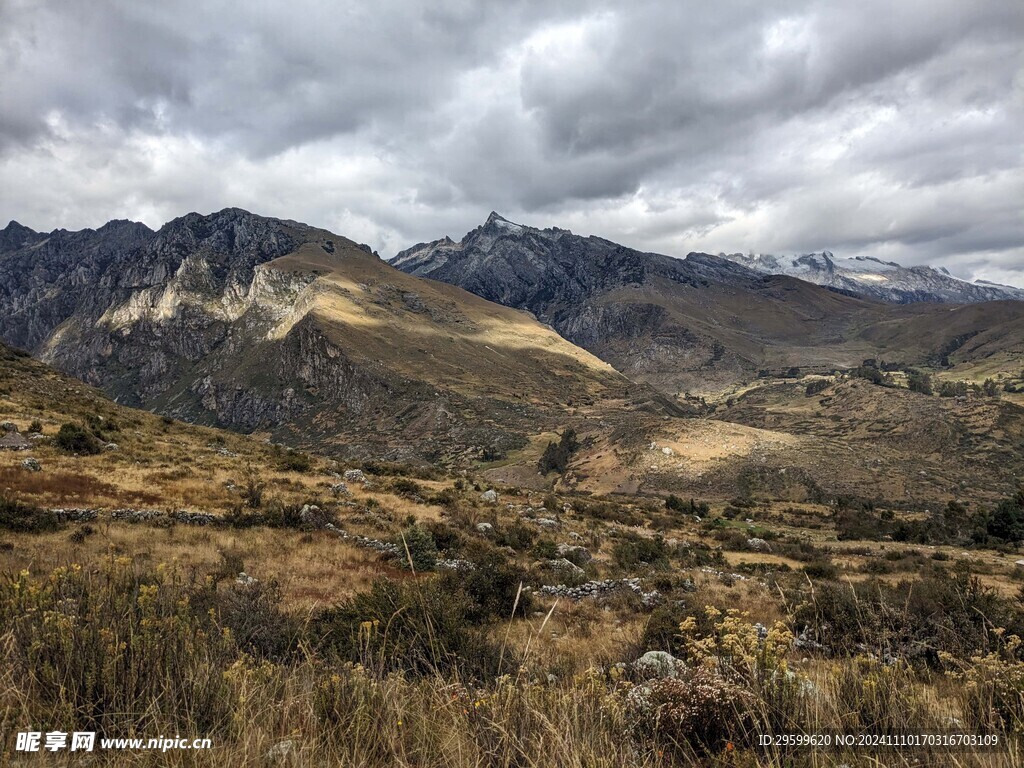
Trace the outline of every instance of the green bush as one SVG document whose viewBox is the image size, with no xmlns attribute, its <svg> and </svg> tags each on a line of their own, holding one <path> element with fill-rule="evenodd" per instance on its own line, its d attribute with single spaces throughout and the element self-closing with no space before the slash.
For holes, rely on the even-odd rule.
<svg viewBox="0 0 1024 768">
<path fill-rule="evenodd" d="M 838 578 L 839 570 L 835 564 L 826 560 L 820 560 L 818 561 L 810 562 L 803 566 L 802 571 L 809 578 L 816 580 L 834 580 Z"/>
<path fill-rule="evenodd" d="M 525 570 L 496 551 L 483 551 L 470 558 L 473 568 L 464 571 L 454 572 L 449 571 L 441 580 L 442 587 L 454 594 L 460 591 L 468 598 L 467 621 L 482 622 L 492 619 L 510 619 L 513 615 L 526 618 L 534 608 L 530 592 L 519 593 L 520 585 L 527 582 L 527 574 Z"/>
<path fill-rule="evenodd" d="M 545 475 L 552 471 L 565 472 L 573 454 L 577 451 L 580 446 L 575 431 L 571 429 L 566 429 L 557 444 L 553 441 L 549 442 L 538 464 L 539 471 Z"/>
<path fill-rule="evenodd" d="M 312 460 L 307 454 L 292 450 L 288 450 L 279 462 L 279 466 L 282 470 L 303 473 L 309 472 L 313 466 Z"/>
<path fill-rule="evenodd" d="M 6 495 L 0 495 L 0 529 L 16 532 L 45 532 L 59 529 L 61 524 L 55 514 L 51 512 L 32 505 L 20 502 L 14 498 Z"/>
<path fill-rule="evenodd" d="M 66 423 L 61 426 L 55 439 L 57 447 L 69 454 L 88 455 L 98 454 L 102 450 L 99 440 L 89 431 L 82 426 L 70 423 Z"/>
<path fill-rule="evenodd" d="M 928 374 L 913 370 L 907 371 L 908 379 L 908 389 L 913 392 L 928 395 L 933 395 L 933 390 L 931 378 Z"/>
<path fill-rule="evenodd" d="M 409 568 L 411 560 L 411 568 L 418 572 L 432 571 L 436 567 L 438 552 L 436 544 L 430 532 L 425 528 L 418 525 L 412 525 L 404 530 L 395 541 L 399 548 L 399 558 L 403 568 Z"/>
<path fill-rule="evenodd" d="M 809 397 L 822 392 L 830 386 L 831 381 L 827 379 L 815 379 L 808 383 L 805 388 L 805 395 Z"/>
<path fill-rule="evenodd" d="M 663 539 L 659 536 L 648 538 L 632 533 L 628 533 L 613 545 L 612 554 L 615 563 L 624 570 L 630 570 L 642 564 L 646 564 L 654 568 L 665 569 L 669 567 L 669 551 Z"/>
<path fill-rule="evenodd" d="M 395 672 L 416 676 L 458 672 L 471 677 L 493 677 L 497 671 L 499 654 L 482 631 L 475 629 L 468 618 L 471 609 L 464 594 L 434 580 L 399 582 L 381 579 L 367 592 L 362 592 L 336 607 L 322 611 L 311 619 L 310 630 L 322 651 L 348 661 L 359 663 L 380 674 Z"/>
<path fill-rule="evenodd" d="M 389 490 L 399 496 L 410 499 L 421 499 L 424 495 L 424 491 L 421 485 L 414 480 L 404 477 L 400 477 L 392 480 L 389 485 Z"/>
<path fill-rule="evenodd" d="M 520 552 L 529 550 L 536 540 L 537 534 L 535 530 L 517 520 L 506 526 L 501 526 L 496 529 L 494 540 L 500 546 L 508 546 L 515 550 Z"/>
<path fill-rule="evenodd" d="M 705 502 L 697 502 L 692 498 L 688 500 L 684 500 L 678 496 L 671 494 L 665 499 L 665 508 L 677 512 L 700 515 L 706 515 L 709 510 L 709 505 Z"/>
</svg>

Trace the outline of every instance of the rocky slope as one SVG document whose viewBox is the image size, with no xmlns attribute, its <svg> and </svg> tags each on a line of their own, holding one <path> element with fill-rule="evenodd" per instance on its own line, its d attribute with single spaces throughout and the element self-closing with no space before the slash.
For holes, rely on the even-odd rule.
<svg viewBox="0 0 1024 768">
<path fill-rule="evenodd" d="M 635 388 L 604 363 L 568 343 L 524 313 L 490 303 L 451 286 L 423 281 L 391 268 L 365 247 L 324 230 L 229 209 L 207 216 L 190 213 L 155 232 L 132 222 L 112 222 L 95 231 L 37 233 L 13 223 L 0 233 L 0 338 L 128 403 L 198 422 L 267 433 L 293 444 L 325 446 L 337 452 L 399 458 L 440 457 L 485 446 L 513 445 L 537 429 L 562 425 L 568 411 L 629 397 Z"/>
<path fill-rule="evenodd" d="M 786 257 L 765 254 L 747 255 L 741 254 L 721 255 L 725 258 L 753 270 L 767 274 L 791 276 L 817 284 L 847 291 L 863 297 L 896 303 L 927 302 L 950 303 L 970 303 L 1003 300 L 1024 300 L 1024 289 L 982 281 L 970 282 L 956 278 L 946 270 L 925 266 L 904 267 L 898 264 L 868 257 L 840 258 L 827 251 L 796 256 Z"/>
<path fill-rule="evenodd" d="M 673 394 L 684 390 L 713 391 L 765 369 L 776 370 L 795 366 L 825 369 L 858 365 L 864 358 L 879 356 L 920 365 L 950 349 L 960 349 L 966 337 L 988 333 L 989 346 L 975 354 L 991 354 L 1009 344 L 1018 352 L 1024 340 L 1018 327 L 1024 319 L 1024 302 L 981 303 L 979 311 L 958 314 L 954 324 L 945 308 L 929 305 L 895 306 L 864 299 L 787 276 L 766 275 L 723 258 L 693 252 L 684 259 L 639 252 L 597 237 L 582 237 L 562 229 L 540 229 L 517 225 L 492 212 L 486 223 L 456 242 L 448 238 L 415 246 L 396 255 L 391 264 L 408 273 L 453 283 L 493 301 L 528 310 L 572 342 L 582 346 L 627 375 Z M 913 325 L 914 333 L 900 331 Z"/>
</svg>

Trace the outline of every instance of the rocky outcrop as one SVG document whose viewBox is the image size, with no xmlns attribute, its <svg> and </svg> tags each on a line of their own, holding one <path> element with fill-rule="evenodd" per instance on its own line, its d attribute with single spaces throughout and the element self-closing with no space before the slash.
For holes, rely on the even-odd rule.
<svg viewBox="0 0 1024 768">
<path fill-rule="evenodd" d="M 630 384 L 596 360 L 539 325 L 524 329 L 521 315 L 399 273 L 366 248 L 336 235 L 300 223 L 260 217 L 235 208 L 207 216 L 189 214 L 154 231 L 133 222 L 113 222 L 95 231 L 36 233 L 13 222 L 0 235 L 0 340 L 23 348 L 56 367 L 100 388 L 121 403 L 153 410 L 187 421 L 249 431 L 268 431 L 276 442 L 352 456 L 405 460 L 478 453 L 481 445 L 515 446 L 541 425 L 560 427 L 564 405 L 610 387 L 618 394 Z M 527 384 L 538 390 L 527 404 L 522 395 Z M 510 328 L 517 354 L 505 353 Z"/>
</svg>

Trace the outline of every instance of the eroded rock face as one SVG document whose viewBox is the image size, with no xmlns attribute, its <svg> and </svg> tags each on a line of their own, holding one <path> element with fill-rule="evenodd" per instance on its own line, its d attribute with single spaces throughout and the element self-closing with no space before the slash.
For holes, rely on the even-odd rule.
<svg viewBox="0 0 1024 768">
<path fill-rule="evenodd" d="M 133 222 L 113 222 L 95 231 L 36 233 L 13 222 L 0 232 L 0 340 L 27 350 L 42 360 L 101 389 L 123 404 L 154 410 L 187 421 L 249 431 L 268 431 L 274 441 L 345 455 L 400 460 L 458 456 L 483 444 L 513 447 L 544 422 L 547 428 L 559 425 L 565 403 L 591 395 L 590 388 L 627 390 L 621 378 L 564 342 L 544 339 L 512 360 L 500 351 L 506 329 L 498 322 L 492 346 L 473 320 L 487 314 L 479 305 L 393 270 L 365 247 L 307 225 L 227 209 L 208 216 L 189 214 L 155 231 Z M 537 382 L 548 389 L 531 405 L 522 399 L 523 382 Z M 481 378 L 490 388 L 484 398 L 473 388 Z M 570 371 L 574 376 L 550 376 L 552 369 Z M 535 337 L 553 333 L 537 324 Z"/>
</svg>

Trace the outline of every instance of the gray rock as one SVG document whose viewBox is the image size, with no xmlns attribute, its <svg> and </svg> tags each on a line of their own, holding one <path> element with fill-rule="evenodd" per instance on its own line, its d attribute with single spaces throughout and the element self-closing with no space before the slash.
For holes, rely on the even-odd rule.
<svg viewBox="0 0 1024 768">
<path fill-rule="evenodd" d="M 584 564 L 588 562 L 592 559 L 592 554 L 585 547 L 566 544 L 558 544 L 557 551 L 560 556 L 569 560 L 578 565 Z"/>
<path fill-rule="evenodd" d="M 660 678 L 671 678 L 678 677 L 686 668 L 685 664 L 668 652 L 662 651 L 649 651 L 634 663 L 634 670 L 645 679 Z"/>
<path fill-rule="evenodd" d="M 295 751 L 296 747 L 295 742 L 291 738 L 277 743 L 267 753 L 267 758 L 271 759 L 282 760 L 286 759 Z"/>
<path fill-rule="evenodd" d="M 481 522 L 476 525 L 477 531 L 483 534 L 490 534 L 493 530 L 493 524 L 486 522 Z"/>
<path fill-rule="evenodd" d="M 351 469 L 344 472 L 344 480 L 349 483 L 357 483 L 365 485 L 369 482 L 361 469 Z"/>
<path fill-rule="evenodd" d="M 584 574 L 584 570 L 569 560 L 563 557 L 546 561 L 549 567 L 559 572 L 574 576 L 580 576 Z"/>
<path fill-rule="evenodd" d="M 22 468 L 28 471 L 35 472 L 41 471 L 42 467 L 37 459 L 30 457 L 23 460 L 21 463 Z"/>
<path fill-rule="evenodd" d="M 493 504 L 498 502 L 498 496 L 497 492 L 492 489 L 489 489 L 481 495 L 481 499 L 485 502 Z"/>
</svg>

